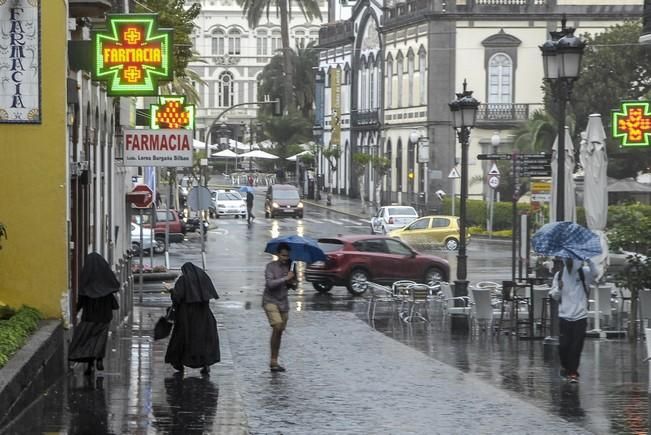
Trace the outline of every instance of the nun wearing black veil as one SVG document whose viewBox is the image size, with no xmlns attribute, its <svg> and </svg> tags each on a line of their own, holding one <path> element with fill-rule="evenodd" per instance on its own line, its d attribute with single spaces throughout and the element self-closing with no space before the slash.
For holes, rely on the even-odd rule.
<svg viewBox="0 0 651 435">
<path fill-rule="evenodd" d="M 219 297 L 209 276 L 201 269 L 188 261 L 181 268 L 182 274 L 177 280 L 171 292 L 171 298 L 175 312 L 174 317 L 174 325 L 164 361 L 171 364 L 177 371 L 183 371 L 184 367 L 197 368 L 202 368 L 201 373 L 205 374 L 209 373 L 209 366 L 220 361 L 219 341 L 216 321 L 210 309 L 209 301 Z"/>
<path fill-rule="evenodd" d="M 114 295 L 119 289 L 120 285 L 108 262 L 99 253 L 90 253 L 86 257 L 81 273 L 77 305 L 77 310 L 82 312 L 81 322 L 75 327 L 68 357 L 70 361 L 86 362 L 88 364 L 85 374 L 90 376 L 95 363 L 98 370 L 104 370 L 103 361 L 106 351 L 109 330 L 109 326 L 113 316 L 112 310 L 119 308 L 118 303 Z"/>
</svg>

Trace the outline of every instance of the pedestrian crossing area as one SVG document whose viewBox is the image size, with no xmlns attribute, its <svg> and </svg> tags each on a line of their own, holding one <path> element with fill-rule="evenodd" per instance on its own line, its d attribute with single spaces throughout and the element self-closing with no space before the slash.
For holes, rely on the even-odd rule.
<svg viewBox="0 0 651 435">
<path fill-rule="evenodd" d="M 297 219 L 289 217 L 285 218 L 270 218 L 258 217 L 253 221 L 253 225 L 264 225 L 268 226 L 277 225 L 293 225 L 297 224 L 320 225 L 332 225 L 350 227 L 361 227 L 370 225 L 370 220 L 366 219 L 359 219 L 344 217 L 311 217 L 307 216 L 301 219 Z M 226 218 L 215 219 L 211 220 L 211 224 L 220 227 L 235 226 L 242 225 L 246 226 L 248 224 L 246 219 L 228 217 Z"/>
</svg>

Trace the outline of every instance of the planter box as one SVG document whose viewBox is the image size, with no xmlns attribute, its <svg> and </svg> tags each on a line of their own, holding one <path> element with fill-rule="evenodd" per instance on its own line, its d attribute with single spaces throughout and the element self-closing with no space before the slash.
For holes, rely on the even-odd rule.
<svg viewBox="0 0 651 435">
<path fill-rule="evenodd" d="M 15 354 L 11 358 L 4 367 L 0 369 L 0 429 L 21 413 L 64 373 L 65 368 L 64 357 L 64 331 L 60 321 L 42 321 L 39 325 L 39 329 L 30 337 L 22 348 Z"/>
</svg>

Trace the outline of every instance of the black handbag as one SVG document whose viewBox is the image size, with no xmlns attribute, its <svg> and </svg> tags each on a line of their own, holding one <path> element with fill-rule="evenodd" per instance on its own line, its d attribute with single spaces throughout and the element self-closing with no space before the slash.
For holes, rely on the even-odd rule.
<svg viewBox="0 0 651 435">
<path fill-rule="evenodd" d="M 168 337 L 170 334 L 174 323 L 175 317 L 175 308 L 172 306 L 168 307 L 165 315 L 160 317 L 156 323 L 154 329 L 154 340 L 159 340 Z"/>
</svg>

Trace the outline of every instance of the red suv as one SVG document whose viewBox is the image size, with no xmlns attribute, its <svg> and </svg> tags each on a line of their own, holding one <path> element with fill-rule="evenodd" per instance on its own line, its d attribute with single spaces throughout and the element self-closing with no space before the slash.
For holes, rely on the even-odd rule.
<svg viewBox="0 0 651 435">
<path fill-rule="evenodd" d="M 435 256 L 420 254 L 404 243 L 393 238 L 381 236 L 368 236 L 357 235 L 318 239 L 319 246 L 326 252 L 328 259 L 324 262 L 316 262 L 307 266 L 305 274 L 306 281 L 311 282 L 316 290 L 323 293 L 329 291 L 334 285 L 345 285 L 350 293 L 361 296 L 366 290 L 365 281 L 371 281 L 381 284 L 389 284 L 402 279 L 431 284 L 449 279 L 449 265 L 447 261 Z"/>
<path fill-rule="evenodd" d="M 183 242 L 185 235 L 187 231 L 185 222 L 180 218 L 179 213 L 175 210 L 170 210 L 160 209 L 156 211 L 156 222 L 154 230 L 156 240 L 160 241 L 164 241 L 166 228 L 169 221 L 169 239 L 170 243 L 178 243 Z M 146 211 L 143 216 L 144 224 L 145 229 L 151 227 L 151 211 Z M 133 222 L 140 224 L 139 220 L 139 215 L 135 215 L 133 218 Z"/>
</svg>

